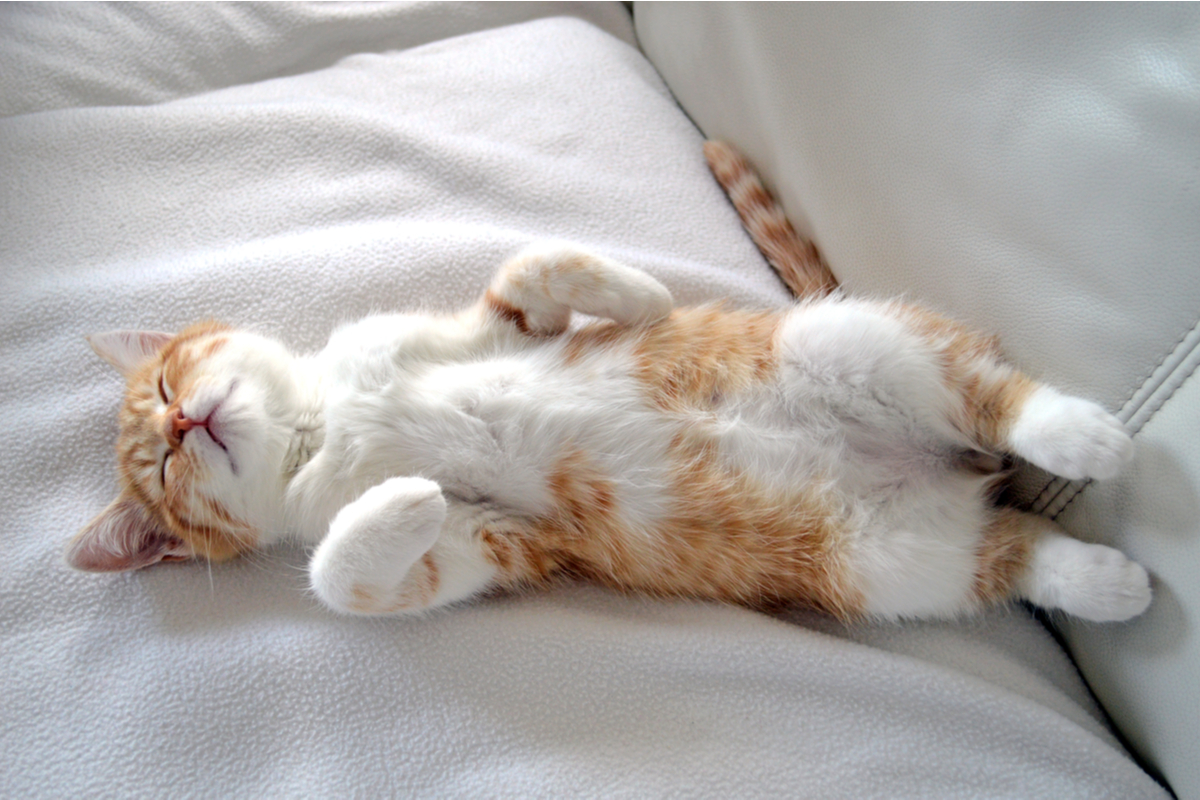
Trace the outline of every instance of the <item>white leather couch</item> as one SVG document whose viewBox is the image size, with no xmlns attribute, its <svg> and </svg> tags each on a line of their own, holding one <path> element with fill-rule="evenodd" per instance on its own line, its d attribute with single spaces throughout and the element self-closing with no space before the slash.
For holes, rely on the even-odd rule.
<svg viewBox="0 0 1200 800">
<path fill-rule="evenodd" d="M 685 110 L 707 136 L 735 141 L 767 176 L 794 222 L 816 240 L 841 283 L 853 294 L 906 295 L 1001 335 L 1007 352 L 1023 369 L 1104 403 L 1135 432 L 1137 460 L 1119 480 L 1083 486 L 1025 470 L 1015 499 L 1055 518 L 1082 539 L 1118 546 L 1153 572 L 1156 598 L 1147 615 L 1127 625 L 1101 626 L 1053 619 L 1083 675 L 1135 752 L 1183 797 L 1200 797 L 1200 378 L 1192 377 L 1200 358 L 1200 14 L 1197 5 L 885 5 L 635 3 L 638 40 Z"/>
<path fill-rule="evenodd" d="M 1200 307 L 1200 13 L 1195 6 L 857 6 L 640 4 L 600 3 L 0 4 L 0 678 L 0 797 L 888 797 L 1141 798 L 1200 797 L 1197 612 L 1200 387 L 1193 378 Z M 1111 407 L 1137 432 L 1138 460 L 1119 481 L 1079 488 L 1025 472 L 1014 498 L 1055 516 L 1079 536 L 1121 546 L 1153 571 L 1156 599 L 1146 615 L 1126 625 L 1079 626 L 1052 619 L 1065 645 L 1021 605 L 954 622 L 843 626 L 799 609 L 769 615 L 710 603 L 629 598 L 581 586 L 487 600 L 419 619 L 351 619 L 330 614 L 305 590 L 305 550 L 285 547 L 225 565 L 176 564 L 127 575 L 76 574 L 62 563 L 64 543 L 111 499 L 121 380 L 86 347 L 85 333 L 123 327 L 172 330 L 209 315 L 313 349 L 342 321 L 383 309 L 459 308 L 476 298 L 501 260 L 535 238 L 568 238 L 655 274 L 680 301 L 780 306 L 789 300 L 703 164 L 703 135 L 731 139 L 754 160 L 851 293 L 904 294 L 997 333 L 1023 368 Z"/>
</svg>

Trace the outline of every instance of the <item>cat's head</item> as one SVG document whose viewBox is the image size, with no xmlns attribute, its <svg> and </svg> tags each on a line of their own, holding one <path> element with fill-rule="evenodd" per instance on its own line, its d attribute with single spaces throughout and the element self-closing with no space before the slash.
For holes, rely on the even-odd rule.
<svg viewBox="0 0 1200 800">
<path fill-rule="evenodd" d="M 276 342 L 210 322 L 193 325 L 177 335 L 142 331 L 116 331 L 88 336 L 93 349 L 127 378 L 127 392 L 120 412 L 117 462 L 121 492 L 115 500 L 74 538 L 66 553 L 68 565 L 90 571 L 120 571 L 140 568 L 165 560 L 202 558 L 221 562 L 262 544 L 263 531 L 278 514 L 285 486 L 283 468 L 292 429 L 287 422 L 295 396 L 290 355 Z"/>
</svg>

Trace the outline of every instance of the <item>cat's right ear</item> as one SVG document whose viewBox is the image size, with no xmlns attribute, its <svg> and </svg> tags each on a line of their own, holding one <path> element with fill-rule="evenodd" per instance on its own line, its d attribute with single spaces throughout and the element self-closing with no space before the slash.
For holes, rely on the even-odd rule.
<svg viewBox="0 0 1200 800">
<path fill-rule="evenodd" d="M 113 572 L 135 570 L 166 560 L 178 560 L 194 557 L 192 550 L 179 539 L 171 535 L 149 517 L 135 499 L 122 495 L 115 500 L 77 535 L 68 546 L 65 555 L 66 564 L 76 569 L 95 572 Z"/>
<path fill-rule="evenodd" d="M 135 371 L 146 361 L 153 357 L 175 335 L 167 333 L 152 331 L 118 330 L 92 334 L 86 337 L 94 351 L 127 377 Z"/>
</svg>

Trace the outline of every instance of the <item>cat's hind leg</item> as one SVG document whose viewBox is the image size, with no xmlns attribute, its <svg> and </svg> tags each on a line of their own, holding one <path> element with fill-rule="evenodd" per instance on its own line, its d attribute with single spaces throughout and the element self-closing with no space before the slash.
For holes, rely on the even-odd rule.
<svg viewBox="0 0 1200 800">
<path fill-rule="evenodd" d="M 1094 402 L 1067 395 L 1037 382 L 1004 362 L 995 341 L 920 308 L 901 307 L 901 313 L 934 349 L 943 371 L 943 383 L 959 397 L 959 405 L 952 413 L 958 428 L 968 433 L 984 451 L 1012 453 L 1052 473 L 1072 480 L 1113 478 L 1132 457 L 1133 440 L 1120 421 Z"/>
<path fill-rule="evenodd" d="M 498 569 L 482 550 L 479 541 L 480 515 L 487 513 L 478 507 L 444 498 L 437 483 L 419 478 L 392 478 L 374 487 L 339 511 L 309 564 L 312 588 L 324 604 L 338 612 L 371 615 L 412 613 L 466 599 L 491 586 Z"/>
<path fill-rule="evenodd" d="M 1089 478 L 1104 479 L 1114 477 L 1133 455 L 1133 443 L 1124 426 L 1114 417 L 1098 405 L 1090 401 L 1062 394 L 1047 386 L 1039 386 L 1027 396 L 1007 434 L 1007 446 L 1010 451 L 1054 474 L 1074 480 Z"/>
<path fill-rule="evenodd" d="M 986 530 L 979 549 L 973 593 L 977 602 L 984 605 L 1012 598 L 1024 599 L 1049 610 L 1060 610 L 1077 617 L 1096 622 L 1123 621 L 1141 614 L 1152 600 L 1147 571 L 1118 551 L 1103 545 L 1085 543 L 1067 536 L 1052 522 L 1044 518 L 1012 509 L 1001 509 Z"/>
</svg>

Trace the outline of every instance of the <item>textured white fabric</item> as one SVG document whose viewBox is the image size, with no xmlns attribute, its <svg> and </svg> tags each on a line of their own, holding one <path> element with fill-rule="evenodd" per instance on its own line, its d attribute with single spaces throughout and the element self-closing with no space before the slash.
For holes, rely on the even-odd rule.
<svg viewBox="0 0 1200 800">
<path fill-rule="evenodd" d="M 1082 485 L 1027 467 L 1018 474 L 1016 497 L 1036 511 L 1065 520 L 1075 536 L 1119 547 L 1156 574 L 1157 599 L 1146 616 L 1118 629 L 1062 622 L 1087 677 L 1142 756 L 1183 796 L 1200 796 L 1200 638 L 1185 633 L 1200 625 L 1200 582 L 1195 580 L 1200 523 L 1194 499 L 1200 488 L 1185 467 L 1200 449 L 1200 410 L 1185 391 L 1200 359 L 1200 6 L 1193 4 L 1020 5 L 1016 4 L 635 4 L 639 42 L 691 117 L 707 135 L 735 141 L 774 183 L 791 216 L 808 226 L 838 277 L 853 293 L 900 293 L 1000 335 L 1004 350 L 1027 372 L 1108 406 L 1136 436 L 1134 479 Z M 1176 425 L 1152 440 L 1141 432 L 1168 410 Z M 1171 644 L 1149 656 L 1137 648 L 1143 637 Z"/>
<path fill-rule="evenodd" d="M 118 56 L 138 50 L 110 39 L 153 28 L 183 49 L 167 65 L 194 64 L 216 53 L 287 49 L 291 28 L 272 26 L 272 11 L 230 31 L 196 6 L 147 10 L 137 27 L 101 27 L 88 8 L 45 11 L 64 39 L 32 37 L 42 12 L 25 10 L 23 42 L 83 41 L 118 55 L 108 64 L 51 51 L 65 95 L 40 94 L 47 110 L 0 119 L 0 506 L 5 509 L 0 537 L 0 796 L 512 796 L 881 796 L 1160 797 L 1163 793 L 1116 746 L 1065 655 L 1020 608 L 961 623 L 843 629 L 816 615 L 769 616 L 710 604 L 640 601 L 585 587 L 490 601 L 417 620 L 351 620 L 326 613 L 305 590 L 302 551 L 283 549 L 227 566 L 175 565 L 117 577 L 72 573 L 61 562 L 62 545 L 115 493 L 112 452 L 121 382 L 84 344 L 84 333 L 115 327 L 173 329 L 208 314 L 276 336 L 299 348 L 317 348 L 337 322 L 383 308 L 458 307 L 478 295 L 503 257 L 539 237 L 570 238 L 653 273 L 683 302 L 722 297 L 741 304 L 778 305 L 786 298 L 704 167 L 698 135 L 642 56 L 622 41 L 579 19 L 547 19 L 445 39 L 443 27 L 423 36 L 428 8 L 388 10 L 423 47 L 348 54 L 353 32 L 371 28 L 350 8 L 305 30 L 305 66 L 276 79 L 231 56 L 219 85 L 162 78 L 175 102 L 136 106 L 162 97 L 137 90 L 116 101 L 87 82 L 99 72 L 119 86 L 141 80 Z"/>
<path fill-rule="evenodd" d="M 404 49 L 458 35 L 538 18 L 571 16 L 586 20 L 630 44 L 635 42 L 628 12 L 615 2 L 401 2 L 172 3 L 168 2 L 110 3 L 5 3 L 0 6 L 0 89 L 0 116 L 80 106 L 140 105 L 161 102 L 239 84 L 322 69 L 348 55 Z"/>
</svg>

